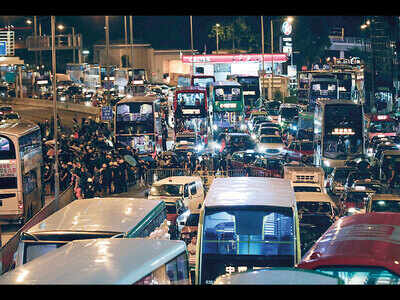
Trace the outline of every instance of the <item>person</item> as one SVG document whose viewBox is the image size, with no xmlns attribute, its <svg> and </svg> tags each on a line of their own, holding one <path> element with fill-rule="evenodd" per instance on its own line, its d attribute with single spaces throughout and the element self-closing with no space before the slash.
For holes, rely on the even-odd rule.
<svg viewBox="0 0 400 300">
<path fill-rule="evenodd" d="M 388 182 L 389 188 L 393 190 L 395 187 L 396 172 L 395 171 L 392 165 L 388 165 Z"/>
</svg>

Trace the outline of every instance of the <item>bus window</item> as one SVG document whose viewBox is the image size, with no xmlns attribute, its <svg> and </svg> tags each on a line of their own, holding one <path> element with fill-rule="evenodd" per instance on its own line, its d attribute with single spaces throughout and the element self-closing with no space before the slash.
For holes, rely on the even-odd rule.
<svg viewBox="0 0 400 300">
<path fill-rule="evenodd" d="M 0 159 L 16 159 L 16 153 L 14 144 L 9 138 L 2 136 L 0 136 Z"/>
</svg>

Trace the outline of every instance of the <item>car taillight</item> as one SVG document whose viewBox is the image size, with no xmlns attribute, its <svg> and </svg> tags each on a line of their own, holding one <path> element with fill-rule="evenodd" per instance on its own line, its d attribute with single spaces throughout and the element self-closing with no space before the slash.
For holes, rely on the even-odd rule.
<svg viewBox="0 0 400 300">
<path fill-rule="evenodd" d="M 18 209 L 22 210 L 24 206 L 22 201 L 18 201 Z"/>
</svg>

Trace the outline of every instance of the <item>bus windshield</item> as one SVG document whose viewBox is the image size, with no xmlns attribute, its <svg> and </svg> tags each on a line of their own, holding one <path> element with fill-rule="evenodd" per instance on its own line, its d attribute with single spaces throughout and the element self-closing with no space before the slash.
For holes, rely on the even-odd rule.
<svg viewBox="0 0 400 300">
<path fill-rule="evenodd" d="M 357 105 L 327 105 L 325 108 L 325 115 L 324 119 L 325 125 L 325 135 L 323 149 L 324 157 L 336 159 L 341 156 L 350 154 L 351 155 L 362 153 L 363 149 L 363 130 L 362 107 Z"/>
<path fill-rule="evenodd" d="M 116 120 L 116 134 L 133 134 L 154 133 L 154 119 L 153 106 L 149 103 L 145 103 L 134 102 L 130 103 L 125 103 L 117 105 Z"/>
<path fill-rule="evenodd" d="M 241 99 L 241 89 L 237 87 L 223 86 L 225 87 L 216 87 L 215 90 L 215 100 L 218 101 L 240 101 Z"/>
<path fill-rule="evenodd" d="M 371 121 L 369 129 L 369 132 L 374 133 L 389 133 L 396 132 L 396 122 L 393 120 L 386 120 L 384 121 Z"/>
<path fill-rule="evenodd" d="M 203 77 L 205 78 L 194 77 L 193 80 L 193 86 L 198 86 L 203 88 L 207 88 L 208 86 L 214 82 L 214 78 L 212 77 Z"/>
<path fill-rule="evenodd" d="M 177 94 L 177 104 L 184 108 L 199 108 L 204 107 L 205 103 L 205 100 L 204 93 L 196 92 L 181 92 Z"/>
<path fill-rule="evenodd" d="M 252 270 L 255 267 L 271 267 L 275 266 L 286 267 L 293 266 L 295 253 L 293 213 L 292 209 L 287 207 L 254 206 L 250 207 L 246 206 L 240 207 L 233 206 L 228 208 L 210 208 L 205 211 L 203 230 L 202 253 L 202 262 L 201 281 L 207 284 L 213 282 L 215 278 L 226 273 L 238 271 Z"/>
</svg>

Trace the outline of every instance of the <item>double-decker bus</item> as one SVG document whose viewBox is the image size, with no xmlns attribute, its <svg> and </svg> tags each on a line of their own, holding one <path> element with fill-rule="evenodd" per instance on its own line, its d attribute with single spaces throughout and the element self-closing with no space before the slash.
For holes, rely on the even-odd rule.
<svg viewBox="0 0 400 300">
<path fill-rule="evenodd" d="M 210 121 L 212 128 L 212 132 L 214 137 L 223 130 L 230 129 L 240 129 L 241 123 L 244 117 L 244 99 L 242 86 L 238 83 L 234 81 L 218 81 L 210 85 L 209 95 Z"/>
<path fill-rule="evenodd" d="M 30 219 L 31 216 L 39 211 L 44 203 L 44 195 L 42 195 L 41 168 L 43 163 L 42 154 L 42 145 L 41 134 L 39 126 L 33 123 L 21 121 L 17 123 L 4 123 L 0 125 L 0 221 L 8 223 L 23 223 Z"/>
<path fill-rule="evenodd" d="M 215 76 L 211 75 L 192 75 L 191 78 L 191 86 L 197 86 L 208 89 L 209 85 L 214 83 L 215 81 Z"/>
<path fill-rule="evenodd" d="M 190 86 L 176 89 L 174 99 L 174 117 L 176 126 L 174 126 L 175 136 L 180 132 L 194 132 L 196 135 L 196 139 L 200 142 L 203 147 L 207 145 L 208 141 L 208 105 L 207 92 L 206 88 Z"/>
<path fill-rule="evenodd" d="M 160 105 L 160 101 L 158 97 L 146 96 L 137 96 L 129 97 L 129 96 L 117 102 L 114 115 L 114 128 L 115 148 L 124 148 L 129 145 L 132 149 L 136 149 L 138 155 L 150 155 L 154 157 L 161 149 L 161 126 Z"/>
<path fill-rule="evenodd" d="M 319 72 L 317 73 L 312 73 L 310 82 L 309 101 L 308 105 L 310 110 L 313 110 L 318 99 L 338 99 L 338 81 L 336 75 L 331 73 L 325 72 Z"/>
<path fill-rule="evenodd" d="M 257 99 L 260 98 L 261 90 L 260 81 L 259 76 L 251 75 L 233 75 L 232 79 L 233 79 L 242 85 L 245 105 L 248 109 L 249 110 L 254 107 Z"/>
<path fill-rule="evenodd" d="M 398 125 L 396 120 L 389 115 L 385 115 L 375 114 L 368 119 L 367 124 L 368 137 L 369 141 L 375 136 L 383 137 L 384 136 L 396 136 L 397 129 Z"/>
<path fill-rule="evenodd" d="M 247 177 L 231 177 L 229 178 L 215 178 L 207 194 L 200 213 L 196 258 L 196 284 L 212 284 L 217 277 L 229 273 L 249 271 L 269 267 L 294 267 L 300 260 L 300 247 L 299 228 L 295 194 L 289 181 L 281 178 Z"/>
<path fill-rule="evenodd" d="M 302 71 L 298 72 L 298 83 L 297 96 L 299 104 L 302 104 L 307 105 L 309 101 L 310 82 L 311 80 L 311 72 L 309 71 Z"/>
<path fill-rule="evenodd" d="M 315 146 L 314 163 L 318 166 L 322 166 L 327 174 L 335 167 L 344 166 L 345 161 L 354 157 L 365 154 L 364 127 L 364 113 L 362 105 L 346 100 L 334 100 L 325 99 L 317 101 L 315 109 L 314 120 L 314 148 Z"/>
</svg>

